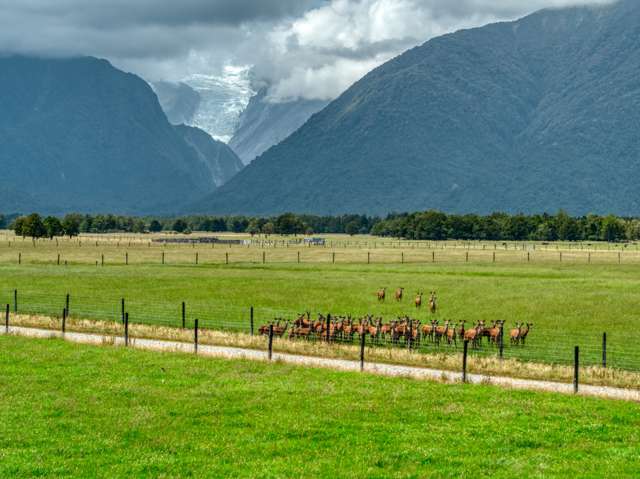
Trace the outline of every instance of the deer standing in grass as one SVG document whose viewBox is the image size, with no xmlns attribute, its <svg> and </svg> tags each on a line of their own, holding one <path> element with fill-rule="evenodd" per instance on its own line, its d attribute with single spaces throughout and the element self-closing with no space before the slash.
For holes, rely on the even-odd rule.
<svg viewBox="0 0 640 479">
<path fill-rule="evenodd" d="M 520 341 L 523 347 L 525 345 L 525 341 L 529 333 L 530 329 L 533 325 L 532 323 L 526 323 L 526 328 L 522 330 L 521 329 L 520 338 L 519 337 Z"/>
<path fill-rule="evenodd" d="M 385 301 L 386 295 L 386 288 L 382 288 L 376 292 L 378 301 L 383 302 Z"/>
<path fill-rule="evenodd" d="M 398 288 L 395 293 L 395 298 L 398 302 L 402 301 L 403 297 L 404 288 Z"/>
<path fill-rule="evenodd" d="M 434 291 L 430 293 L 429 305 L 429 309 L 432 314 L 435 314 L 437 309 L 436 296 L 436 295 L 435 291 Z"/>
<path fill-rule="evenodd" d="M 419 309 L 422 305 L 422 297 L 424 293 L 420 292 L 416 293 L 415 303 L 415 307 Z"/>
<path fill-rule="evenodd" d="M 512 345 L 517 345 L 519 342 L 522 329 L 522 324 L 520 323 L 516 323 L 516 328 L 510 330 L 510 341 Z"/>
</svg>

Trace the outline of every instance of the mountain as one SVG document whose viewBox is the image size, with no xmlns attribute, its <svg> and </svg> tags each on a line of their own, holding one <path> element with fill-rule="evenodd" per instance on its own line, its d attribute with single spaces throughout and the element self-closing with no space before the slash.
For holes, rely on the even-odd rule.
<svg viewBox="0 0 640 479">
<path fill-rule="evenodd" d="M 188 145 L 196 152 L 198 158 L 208 170 L 210 182 L 216 186 L 220 186 L 237 174 L 243 168 L 243 164 L 240 159 L 229 146 L 219 141 L 214 140 L 209 134 L 204 131 L 197 128 L 184 125 L 179 125 L 174 127 Z"/>
<path fill-rule="evenodd" d="M 246 108 L 240 116 L 239 124 L 229 144 L 245 164 L 249 163 L 268 149 L 284 140 L 305 123 L 311 116 L 324 108 L 329 103 L 325 101 L 299 100 L 275 103 L 268 100 L 268 89 L 264 86 L 251 99 Z"/>
<path fill-rule="evenodd" d="M 199 107 L 202 100 L 199 93 L 184 83 L 175 83 L 163 81 L 159 81 L 151 84 L 170 123 L 174 125 L 187 124 L 191 123 Z"/>
<path fill-rule="evenodd" d="M 0 190 L 0 201 L 6 205 L 14 201 L 16 193 L 21 199 L 20 211 L 63 212 L 67 211 L 129 213 L 158 213 L 198 198 L 215 189 L 210 168 L 167 120 L 151 87 L 137 76 L 117 70 L 106 61 L 93 58 L 49 59 L 13 56 L 0 58 L 0 166 L 5 187 Z"/>
<path fill-rule="evenodd" d="M 489 212 L 495 210 L 531 212 L 566 210 L 574 214 L 593 212 L 640 215 L 640 197 L 636 191 L 640 180 L 640 1 L 623 0 L 613 5 L 540 11 L 518 21 L 495 24 L 439 37 L 407 52 L 369 73 L 283 142 L 264 153 L 227 184 L 190 208 L 194 211 L 220 213 L 270 214 L 287 211 L 329 214 L 352 212 L 383 214 L 392 211 L 438 209 L 450 212 Z"/>
</svg>

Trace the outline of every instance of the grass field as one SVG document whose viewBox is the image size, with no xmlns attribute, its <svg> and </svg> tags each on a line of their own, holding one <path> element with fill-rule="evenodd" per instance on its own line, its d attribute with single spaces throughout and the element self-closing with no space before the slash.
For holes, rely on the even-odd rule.
<svg viewBox="0 0 640 479">
<path fill-rule="evenodd" d="M 195 253 L 190 245 L 173 245 L 165 248 L 166 264 L 155 261 L 97 266 L 93 260 L 98 251 L 106 251 L 106 256 L 121 255 L 130 240 L 141 253 L 160 255 L 163 249 L 157 246 L 148 247 L 141 237 L 109 237 L 82 238 L 83 246 L 70 241 L 37 243 L 26 255 L 20 265 L 8 258 L 19 248 L 0 243 L 0 301 L 13 304 L 13 289 L 19 289 L 19 311 L 60 315 L 66 294 L 71 293 L 71 316 L 95 319 L 118 320 L 120 316 L 120 299 L 124 297 L 132 322 L 179 326 L 181 322 L 181 302 L 186 301 L 188 325 L 197 317 L 203 327 L 247 330 L 249 326 L 249 308 L 255 306 L 256 326 L 277 317 L 292 318 L 305 311 L 358 316 L 366 314 L 381 315 L 388 319 L 407 314 L 423 321 L 431 319 L 426 311 L 416 312 L 411 300 L 416 291 L 438 291 L 440 309 L 436 316 L 440 320 L 467 320 L 467 326 L 478 321 L 506 320 L 508 329 L 518 322 L 534 323 L 526 348 L 507 348 L 505 354 L 509 357 L 566 363 L 572 362 L 574 345 L 581 346 L 583 364 L 598 364 L 601 360 L 602 332 L 608 332 L 608 366 L 640 370 L 640 353 L 634 348 L 640 339 L 637 314 L 640 298 L 639 265 L 628 262 L 539 262 L 475 260 L 465 261 L 381 264 L 351 263 L 244 262 L 227 264 L 203 260 L 197 265 L 186 260 Z M 232 255 L 248 251 L 252 254 L 291 254 L 290 248 L 273 246 L 264 248 L 210 248 L 216 254 L 230 250 Z M 374 292 L 384 286 L 392 291 L 397 287 L 405 287 L 408 298 L 401 304 L 389 299 L 385 304 L 377 303 Z M 361 256 L 364 250 L 356 246 L 357 240 L 335 237 L 330 241 L 352 241 L 341 253 Z M 456 255 L 467 254 L 462 245 L 451 242 L 446 249 Z M 57 251 L 69 261 L 66 267 L 51 260 Z M 595 254 L 613 255 L 600 245 L 592 245 Z M 505 251 L 520 255 L 524 253 L 514 243 Z M 568 253 L 581 245 L 555 245 Z M 396 255 L 400 252 L 387 241 L 385 247 Z M 319 248 L 314 254 L 327 254 L 331 249 Z M 374 239 L 358 240 L 372 247 Z M 476 254 L 493 254 L 488 250 L 477 249 Z M 395 242 L 408 250 L 411 243 Z M 381 240 L 371 251 L 383 249 Z M 171 260 L 184 257 L 184 262 Z"/>
<path fill-rule="evenodd" d="M 640 422 L 637 404 L 549 394 L 499 390 L 489 386 L 448 385 L 293 367 L 288 365 L 222 361 L 182 355 L 76 345 L 56 340 L 37 340 L 0 336 L 0 477 L 495 477 L 636 477 L 640 471 Z"/>
</svg>

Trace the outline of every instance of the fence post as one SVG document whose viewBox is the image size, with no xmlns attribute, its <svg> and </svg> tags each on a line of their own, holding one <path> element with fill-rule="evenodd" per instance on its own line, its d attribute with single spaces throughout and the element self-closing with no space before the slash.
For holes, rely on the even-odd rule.
<svg viewBox="0 0 640 479">
<path fill-rule="evenodd" d="M 162 254 L 161 258 L 162 258 L 161 260 L 161 264 L 164 265 L 165 263 L 165 253 L 163 250 Z"/>
<path fill-rule="evenodd" d="M 101 266 L 104 266 L 104 254 L 101 254 Z"/>
<path fill-rule="evenodd" d="M 300 261 L 300 253 L 298 250 L 297 255 L 297 262 L 299 265 Z"/>
<path fill-rule="evenodd" d="M 365 351 L 366 337 L 366 333 L 363 329 L 361 336 L 360 334 L 360 370 L 363 371 L 364 369 Z"/>
<path fill-rule="evenodd" d="M 590 265 L 591 261 L 591 254 L 589 251 L 588 256 L 588 262 Z"/>
<path fill-rule="evenodd" d="M 367 264 L 370 264 L 370 252 L 367 252 Z"/>
<path fill-rule="evenodd" d="M 229 263 L 229 256 L 228 252 L 226 253 L 225 254 L 225 261 L 228 266 Z"/>
<path fill-rule="evenodd" d="M 199 254 L 197 251 L 195 254 L 195 265 L 198 265 L 199 263 Z"/>
<path fill-rule="evenodd" d="M 65 309 L 63 309 L 62 318 L 62 333 L 64 334 L 66 331 L 66 326 L 67 310 Z"/>
<path fill-rule="evenodd" d="M 262 264 L 266 264 L 266 253 L 264 250 L 262 253 Z"/>
<path fill-rule="evenodd" d="M 197 317 L 194 321 L 194 353 L 197 354 L 198 352 L 198 321 Z"/>
<path fill-rule="evenodd" d="M 252 337 L 254 334 L 254 308 L 252 305 L 250 308 L 250 333 Z"/>
<path fill-rule="evenodd" d="M 404 264 L 404 252 L 401 252 L 401 264 Z"/>
<path fill-rule="evenodd" d="M 65 299 L 65 308 L 67 312 L 68 315 L 70 311 L 70 295 L 71 294 L 67 293 Z"/>
<path fill-rule="evenodd" d="M 20 266 L 21 262 L 21 251 L 18 256 L 18 263 Z"/>
<path fill-rule="evenodd" d="M 407 346 L 410 351 L 412 346 L 413 332 L 413 320 L 409 320 L 409 333 L 407 336 Z"/>
<path fill-rule="evenodd" d="M 468 345 L 469 341 L 465 340 L 464 342 L 463 353 L 462 378 L 462 382 L 466 384 L 467 378 L 467 363 L 468 349 Z"/>
<path fill-rule="evenodd" d="M 123 298 L 121 298 L 121 314 L 122 322 L 124 325 L 125 321 L 125 299 Z"/>
<path fill-rule="evenodd" d="M 5 318 L 5 331 L 8 335 L 9 330 L 9 326 L 10 310 L 10 304 L 7 303 L 6 305 Z"/>
<path fill-rule="evenodd" d="M 14 291 L 14 313 L 18 314 L 18 291 L 16 288 Z"/>
<path fill-rule="evenodd" d="M 60 255 L 58 252 L 57 259 L 57 264 L 59 267 L 60 263 Z"/>
<path fill-rule="evenodd" d="M 181 310 L 182 328 L 185 329 L 186 325 L 186 304 L 183 300 L 181 307 L 182 306 Z"/>
<path fill-rule="evenodd" d="M 128 265 L 129 264 L 128 257 L 128 252 L 126 252 L 125 255 L 125 265 Z"/>
<path fill-rule="evenodd" d="M 560 252 L 559 255 L 559 261 L 562 262 L 562 252 Z"/>
<path fill-rule="evenodd" d="M 621 254 L 622 253 L 618 252 L 618 263 L 621 264 Z"/>
<path fill-rule="evenodd" d="M 432 263 L 435 263 L 435 251 L 432 251 Z"/>
<path fill-rule="evenodd" d="M 272 360 L 273 346 L 273 324 L 269 324 L 268 348 L 268 358 L 270 362 Z"/>
<path fill-rule="evenodd" d="M 124 323 L 125 331 L 124 335 L 125 341 L 125 347 L 128 347 L 129 343 L 129 314 L 125 312 L 125 318 Z"/>
<path fill-rule="evenodd" d="M 496 261 L 496 254 L 494 250 L 492 258 L 492 262 L 495 263 Z"/>
<path fill-rule="evenodd" d="M 332 255 L 332 264 L 335 264 L 335 252 L 333 252 Z"/>
<path fill-rule="evenodd" d="M 573 383 L 574 387 L 574 393 L 577 394 L 579 389 L 579 346 L 575 346 L 574 355 L 574 379 Z"/>
<path fill-rule="evenodd" d="M 329 314 L 327 316 L 326 323 L 326 327 L 327 331 L 326 334 L 326 342 L 329 343 L 330 341 L 330 335 L 331 319 L 331 315 Z"/>
<path fill-rule="evenodd" d="M 530 252 L 527 252 L 527 262 L 530 262 Z"/>
<path fill-rule="evenodd" d="M 504 343 L 504 324 L 501 324 L 500 328 L 499 339 L 499 356 L 501 360 L 503 359 Z"/>
<path fill-rule="evenodd" d="M 605 332 L 603 333 L 602 344 L 602 367 L 605 368 L 607 367 L 607 333 Z"/>
</svg>

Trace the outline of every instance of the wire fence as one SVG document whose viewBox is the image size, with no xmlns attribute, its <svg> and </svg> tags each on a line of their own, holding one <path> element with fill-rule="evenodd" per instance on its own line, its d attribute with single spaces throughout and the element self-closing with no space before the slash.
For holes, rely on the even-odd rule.
<svg viewBox="0 0 640 479">
<path fill-rule="evenodd" d="M 130 325 L 139 324 L 179 329 L 193 329 L 197 319 L 200 330 L 242 333 L 263 337 L 266 349 L 270 328 L 274 338 L 291 341 L 356 346 L 362 341 L 368 347 L 392 350 L 401 349 L 428 354 L 458 355 L 463 352 L 465 340 L 468 340 L 468 354 L 473 357 L 483 358 L 509 359 L 553 365 L 570 365 L 574 363 L 574 347 L 580 346 L 581 366 L 598 366 L 640 372 L 640 354 L 629 336 L 622 331 L 603 331 L 599 333 L 556 331 L 542 328 L 538 329 L 535 324 L 523 325 L 519 330 L 515 324 L 485 324 L 482 330 L 475 325 L 458 321 L 434 321 L 428 312 L 420 313 L 420 317 L 387 318 L 367 317 L 352 315 L 312 314 L 265 307 L 217 306 L 203 300 L 167 302 L 145 301 L 105 294 L 101 296 L 78 296 L 71 294 L 56 296 L 30 291 L 12 291 L 4 293 L 4 302 L 12 312 L 28 315 L 40 315 L 57 318 L 72 318 L 122 324 L 128 315 Z"/>
</svg>

